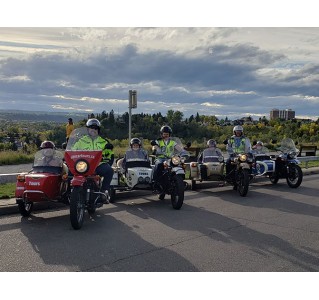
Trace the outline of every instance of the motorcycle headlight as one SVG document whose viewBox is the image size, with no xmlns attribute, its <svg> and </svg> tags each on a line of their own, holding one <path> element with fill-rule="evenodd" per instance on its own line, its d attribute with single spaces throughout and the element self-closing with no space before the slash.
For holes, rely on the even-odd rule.
<svg viewBox="0 0 319 300">
<path fill-rule="evenodd" d="M 172 164 L 175 165 L 179 165 L 181 160 L 180 161 L 180 157 L 178 156 L 173 156 L 171 159 Z"/>
<path fill-rule="evenodd" d="M 80 160 L 82 161 L 78 161 L 75 166 L 76 171 L 79 173 L 85 173 L 88 169 L 88 163 L 86 161 Z"/>
<path fill-rule="evenodd" d="M 239 155 L 239 157 L 240 161 L 245 162 L 247 159 L 247 155 L 246 154 L 243 154 Z"/>
</svg>

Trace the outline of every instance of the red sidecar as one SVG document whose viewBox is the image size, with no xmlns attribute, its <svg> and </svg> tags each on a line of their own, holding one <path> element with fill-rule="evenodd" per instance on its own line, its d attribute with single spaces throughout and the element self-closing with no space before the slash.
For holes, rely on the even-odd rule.
<svg viewBox="0 0 319 300">
<path fill-rule="evenodd" d="M 35 157 L 32 170 L 27 173 L 22 173 L 17 176 L 17 179 L 15 195 L 19 210 L 22 216 L 29 216 L 32 211 L 34 202 L 38 202 L 51 201 L 67 203 L 69 202 L 68 175 L 67 167 L 63 162 L 63 153 L 59 151 L 55 150 L 53 158 L 47 160 L 43 155 L 43 150 L 39 150 L 35 155 Z"/>
</svg>

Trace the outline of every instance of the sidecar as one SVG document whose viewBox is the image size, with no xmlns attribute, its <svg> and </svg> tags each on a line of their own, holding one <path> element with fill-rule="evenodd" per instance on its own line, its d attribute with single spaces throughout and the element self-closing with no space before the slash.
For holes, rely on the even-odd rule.
<svg viewBox="0 0 319 300">
<path fill-rule="evenodd" d="M 202 163 L 196 162 L 192 162 L 188 165 L 187 170 L 189 167 L 189 180 L 191 180 L 191 190 L 196 190 L 196 181 L 224 181 L 224 156 L 208 156 L 204 158 Z"/>
<path fill-rule="evenodd" d="M 151 184 L 152 178 L 153 169 L 149 161 L 136 161 L 126 163 L 126 167 L 127 168 L 123 169 L 122 164 L 123 159 L 117 160 L 116 167 L 113 167 L 114 174 L 111 182 L 110 193 L 110 201 L 111 203 L 115 202 L 116 191 L 144 190 L 151 190 L 152 188 Z"/>
<path fill-rule="evenodd" d="M 269 154 L 269 150 L 265 147 L 263 147 L 262 151 L 259 153 L 254 153 L 253 156 L 254 158 L 252 166 L 252 175 L 255 177 L 268 177 L 274 173 L 275 171 L 275 162 Z"/>
<path fill-rule="evenodd" d="M 60 160 L 60 165 L 43 165 L 41 158 L 41 151 L 38 151 L 35 155 L 33 167 L 31 171 L 22 173 L 17 176 L 15 195 L 19 210 L 22 216 L 29 216 L 31 213 L 35 202 L 53 201 L 66 203 L 68 200 L 68 180 L 67 167 L 62 163 L 63 153 L 56 151 L 55 155 L 56 161 Z"/>
</svg>

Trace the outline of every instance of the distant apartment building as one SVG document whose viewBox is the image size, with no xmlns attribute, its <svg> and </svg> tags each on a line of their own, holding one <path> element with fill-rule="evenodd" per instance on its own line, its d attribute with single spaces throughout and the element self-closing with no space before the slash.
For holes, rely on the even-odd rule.
<svg viewBox="0 0 319 300">
<path fill-rule="evenodd" d="M 290 109 L 281 110 L 277 109 L 272 109 L 270 112 L 270 120 L 276 119 L 280 118 L 278 119 L 290 120 L 295 118 L 295 111 L 294 111 Z"/>
</svg>

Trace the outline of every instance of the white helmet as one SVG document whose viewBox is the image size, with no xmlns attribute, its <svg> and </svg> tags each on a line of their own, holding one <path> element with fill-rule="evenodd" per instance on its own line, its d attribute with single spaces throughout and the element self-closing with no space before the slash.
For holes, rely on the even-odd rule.
<svg viewBox="0 0 319 300">
<path fill-rule="evenodd" d="M 233 131 L 234 135 L 236 131 L 240 131 L 242 136 L 243 132 L 243 127 L 240 125 L 236 125 L 235 127 L 234 125 Z"/>
<path fill-rule="evenodd" d="M 207 146 L 210 147 L 216 147 L 217 145 L 215 140 L 211 139 L 207 141 Z"/>
</svg>

